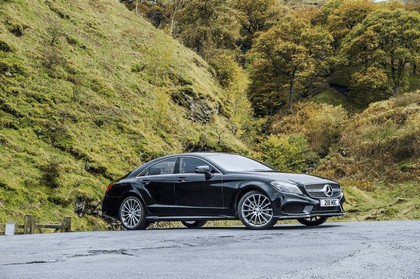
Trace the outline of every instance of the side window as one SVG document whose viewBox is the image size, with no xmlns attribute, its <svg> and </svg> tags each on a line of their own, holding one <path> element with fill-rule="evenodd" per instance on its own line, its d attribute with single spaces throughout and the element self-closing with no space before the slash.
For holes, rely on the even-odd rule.
<svg viewBox="0 0 420 279">
<path fill-rule="evenodd" d="M 148 170 L 141 176 L 153 175 L 172 174 L 174 174 L 177 158 L 172 158 L 158 163 L 148 168 Z"/>
<path fill-rule="evenodd" d="M 200 159 L 196 158 L 188 157 L 184 157 L 186 158 L 180 158 L 180 173 L 195 173 L 195 171 L 196 167 L 201 166 L 205 166 L 205 165 L 210 167 L 210 172 L 214 173 L 214 171 L 213 167 L 204 161 Z"/>
</svg>

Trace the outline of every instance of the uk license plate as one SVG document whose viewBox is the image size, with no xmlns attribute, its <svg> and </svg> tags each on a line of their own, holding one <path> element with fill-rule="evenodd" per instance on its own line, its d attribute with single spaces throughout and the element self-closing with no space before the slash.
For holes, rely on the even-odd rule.
<svg viewBox="0 0 420 279">
<path fill-rule="evenodd" d="M 322 207 L 326 207 L 339 206 L 339 200 L 337 199 L 328 199 L 324 200 L 320 200 L 320 206 Z"/>
</svg>

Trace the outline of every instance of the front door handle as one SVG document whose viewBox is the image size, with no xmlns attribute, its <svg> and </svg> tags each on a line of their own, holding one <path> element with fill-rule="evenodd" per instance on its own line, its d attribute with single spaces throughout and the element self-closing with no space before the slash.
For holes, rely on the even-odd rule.
<svg viewBox="0 0 420 279">
<path fill-rule="evenodd" d="M 187 182 L 186 177 L 179 177 L 178 180 L 178 182 L 186 182 L 186 180 Z"/>
<path fill-rule="evenodd" d="M 151 181 L 149 180 L 144 180 L 141 182 L 145 185 L 147 185 L 151 183 Z"/>
</svg>

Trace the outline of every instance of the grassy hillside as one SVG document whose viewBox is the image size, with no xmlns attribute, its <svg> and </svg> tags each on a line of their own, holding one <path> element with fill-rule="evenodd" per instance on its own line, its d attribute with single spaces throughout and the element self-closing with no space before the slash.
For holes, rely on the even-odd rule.
<svg viewBox="0 0 420 279">
<path fill-rule="evenodd" d="M 346 194 L 347 201 L 345 207 L 349 213 L 345 219 L 356 220 L 420 219 L 420 90 L 387 100 L 373 103 L 364 111 L 350 115 L 340 106 L 336 106 L 306 102 L 296 105 L 296 113 L 285 115 L 279 114 L 273 117 L 270 130 L 279 138 L 288 138 L 290 147 L 298 151 L 301 159 L 307 166 L 302 170 L 339 181 L 343 187 Z M 298 146 L 292 138 L 300 138 L 304 148 Z M 269 158 L 275 162 L 279 161 L 281 156 L 274 158 Z M 291 162 L 295 164 L 299 157 L 295 156 Z"/>
<path fill-rule="evenodd" d="M 342 131 L 335 150 L 323 161 L 318 169 L 327 175 L 339 179 L 349 177 L 359 180 L 380 180 L 392 182 L 399 182 L 411 180 L 419 180 L 420 174 L 420 90 L 412 93 L 407 93 L 385 101 L 373 103 L 364 111 L 353 116 Z"/>
<path fill-rule="evenodd" d="M 25 214 L 31 213 L 44 222 L 57 221 L 64 215 L 74 216 L 73 209 L 76 198 L 81 197 L 93 209 L 101 198 L 108 182 L 118 177 L 147 160 L 160 155 L 193 150 L 197 148 L 247 152 L 247 148 L 229 132 L 224 93 L 215 80 L 207 64 L 197 55 L 129 11 L 115 0 L 88 1 L 76 0 L 36 0 L 32 1 L 10 0 L 0 2 L 0 223 L 12 220 L 18 220 Z M 76 229 L 86 229 L 100 220 L 91 216 L 73 220 Z"/>
<path fill-rule="evenodd" d="M 372 103 L 367 109 L 351 118 L 344 129 L 337 144 L 319 166 L 316 173 L 337 179 L 344 185 L 348 196 L 347 208 L 350 214 L 348 218 L 359 220 L 408 219 L 420 220 L 420 90 L 415 92 L 403 94 L 396 98 L 392 98 L 386 101 Z"/>
</svg>

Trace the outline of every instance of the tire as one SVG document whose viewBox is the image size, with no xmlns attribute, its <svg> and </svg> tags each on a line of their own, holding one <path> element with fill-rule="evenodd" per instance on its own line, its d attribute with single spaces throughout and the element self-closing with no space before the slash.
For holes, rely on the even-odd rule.
<svg viewBox="0 0 420 279">
<path fill-rule="evenodd" d="M 181 221 L 181 222 L 185 227 L 193 229 L 197 228 L 201 228 L 203 226 L 207 223 L 207 220 L 199 220 L 195 221 Z"/>
<path fill-rule="evenodd" d="M 317 226 L 322 224 L 326 222 L 328 218 L 329 217 L 313 216 L 315 217 L 303 218 L 297 219 L 298 222 L 304 225 L 309 226 Z"/>
<path fill-rule="evenodd" d="M 120 220 L 124 228 L 128 230 L 142 230 L 146 229 L 149 225 L 149 223 L 146 219 L 146 214 L 145 209 L 141 201 L 137 197 L 133 196 L 128 196 L 130 197 L 125 198 L 120 207 L 119 212 Z"/>
<path fill-rule="evenodd" d="M 260 229 L 267 229 L 272 228 L 277 221 L 273 215 L 273 209 L 271 201 L 267 195 L 259 191 L 254 190 L 247 193 L 240 199 L 238 206 L 238 215 L 243 224 L 248 228 L 257 230 Z"/>
</svg>

